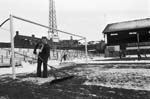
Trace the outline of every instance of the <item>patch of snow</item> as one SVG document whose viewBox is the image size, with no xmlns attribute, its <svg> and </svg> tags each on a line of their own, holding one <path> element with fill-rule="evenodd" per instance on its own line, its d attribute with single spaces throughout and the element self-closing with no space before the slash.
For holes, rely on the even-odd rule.
<svg viewBox="0 0 150 99">
<path fill-rule="evenodd" d="M 19 66 L 15 68 L 15 70 L 16 74 L 21 73 L 29 73 L 36 72 L 37 67 L 37 63 L 33 64 L 28 63 L 30 62 L 25 62 L 23 61 L 21 62 L 22 66 Z M 59 65 L 60 61 L 56 60 L 52 60 L 48 61 L 48 64 L 56 68 L 60 68 L 70 66 L 74 66 L 77 65 L 73 62 L 61 62 L 63 63 Z M 7 74 L 12 74 L 12 67 L 8 68 L 0 68 L 0 75 Z M 52 68 L 47 68 L 50 69 Z M 41 69 L 43 69 L 42 67 Z"/>
<path fill-rule="evenodd" d="M 41 85 L 45 83 L 50 82 L 55 79 L 54 78 L 54 77 L 43 78 L 37 77 L 27 77 L 29 78 L 24 78 L 19 80 L 19 82 L 25 81 L 39 85 Z"/>
<path fill-rule="evenodd" d="M 91 85 L 102 86 L 114 88 L 122 88 L 127 89 L 142 90 L 146 90 L 150 91 L 150 69 L 138 68 L 134 69 L 134 68 L 116 68 L 106 68 L 107 66 L 104 67 L 103 65 L 97 65 L 94 67 L 93 67 L 94 65 L 87 65 L 87 68 L 80 68 L 82 67 L 75 68 L 76 74 L 82 77 L 86 77 L 87 81 L 85 81 L 84 85 Z M 138 64 L 131 64 L 136 66 Z M 129 63 L 128 65 L 130 66 Z"/>
<path fill-rule="evenodd" d="M 35 71 L 36 69 L 36 64 L 31 64 L 24 62 L 20 63 L 22 64 L 22 66 L 16 67 L 15 70 L 16 74 L 19 73 L 30 73 Z M 0 68 L 0 75 L 7 74 L 12 74 L 12 67 L 8 68 Z"/>
<path fill-rule="evenodd" d="M 93 71 L 91 70 L 92 73 L 89 73 L 89 75 L 87 77 L 88 80 L 83 84 L 88 85 L 93 85 L 109 87 L 114 88 L 123 88 L 127 89 L 142 90 L 146 90 L 150 91 L 150 69 L 113 69 L 103 70 L 105 71 L 101 70 L 101 71 L 97 69 L 93 69 Z M 82 75 L 85 73 L 81 72 L 80 75 Z"/>
<path fill-rule="evenodd" d="M 111 63 L 150 63 L 150 60 L 139 60 L 141 61 L 137 60 L 118 60 L 120 61 L 115 60 L 111 61 L 113 60 L 109 61 L 108 59 L 115 59 L 115 57 L 105 57 L 107 58 L 103 57 L 92 57 L 92 59 L 90 58 L 87 59 L 88 63 L 92 63 L 93 65 L 93 63 L 98 64 L 103 64 L 108 63 L 106 64 Z M 78 64 L 85 64 L 86 62 L 86 58 L 76 58 L 71 61 L 74 62 Z M 95 61 L 96 60 L 98 61 Z"/>
<path fill-rule="evenodd" d="M 138 87 L 136 86 L 137 87 L 131 86 L 131 82 L 130 84 L 122 85 L 124 86 L 119 85 L 115 84 L 117 85 L 113 85 L 109 83 L 105 84 L 93 82 L 92 83 L 90 82 L 85 82 L 84 85 L 93 85 L 106 87 L 115 88 L 120 88 L 127 89 L 140 90 L 145 90 L 150 91 L 150 85 L 149 84 L 143 87 Z"/>
</svg>

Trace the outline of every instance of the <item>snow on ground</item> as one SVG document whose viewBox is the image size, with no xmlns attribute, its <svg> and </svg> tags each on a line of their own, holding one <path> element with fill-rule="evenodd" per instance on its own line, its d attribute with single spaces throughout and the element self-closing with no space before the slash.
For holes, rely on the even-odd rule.
<svg viewBox="0 0 150 99">
<path fill-rule="evenodd" d="M 19 66 L 15 68 L 16 75 L 18 73 L 30 73 L 35 71 L 36 69 L 36 64 L 31 64 L 24 62 L 22 62 L 22 66 Z M 12 68 L 10 67 L 8 68 L 0 68 L 0 75 L 7 74 L 12 74 Z"/>
<path fill-rule="evenodd" d="M 86 76 L 86 77 L 88 80 L 83 84 L 88 85 L 97 85 L 109 87 L 122 88 L 140 90 L 150 90 L 150 69 L 138 68 L 136 69 L 132 68 L 131 69 L 129 65 L 129 68 L 115 68 L 115 66 L 112 68 L 103 68 L 107 65 L 100 65 L 96 67 L 91 67 L 89 68 L 87 64 L 87 68 L 84 68 L 83 70 L 80 68 L 75 68 L 80 70 L 81 71 L 77 74 L 81 76 Z M 53 66 L 56 68 L 59 68 L 69 66 L 74 66 L 77 64 L 82 63 L 86 63 L 86 59 L 85 58 L 81 58 L 79 59 L 75 59 L 71 61 L 62 62 L 60 65 L 60 61 L 56 60 L 51 60 L 47 63 Z M 150 61 L 146 60 L 136 61 L 138 60 L 126 61 L 101 61 L 109 58 L 101 58 L 95 57 L 97 58 L 88 59 L 88 63 L 96 63 L 94 64 L 101 63 L 150 63 Z M 23 62 L 22 60 L 22 66 L 18 67 L 16 67 L 16 74 L 21 73 L 27 73 L 25 74 L 36 72 L 37 64 L 32 64 L 27 62 Z M 53 77 L 49 77 L 45 79 L 36 77 L 30 77 L 20 80 L 23 81 L 30 81 L 36 84 L 38 84 L 40 85 L 53 79 L 54 79 Z M 0 75 L 7 74 L 12 74 L 12 68 L 0 68 Z M 98 59 L 99 61 L 94 61 Z M 136 67 L 136 64 L 132 64 L 135 65 Z"/>
<path fill-rule="evenodd" d="M 22 61 L 21 64 L 23 66 L 19 66 L 15 68 L 16 72 L 16 74 L 19 73 L 29 73 L 36 72 L 37 64 L 37 63 L 34 64 L 27 62 Z M 47 63 L 51 66 L 52 66 L 56 68 L 60 68 L 68 66 L 72 66 L 77 65 L 73 62 L 62 62 L 60 65 L 60 61 L 56 60 L 51 60 Z M 0 68 L 0 75 L 5 74 L 12 74 L 12 68 L 11 67 L 9 68 Z M 43 69 L 42 67 L 41 69 Z M 49 67 L 48 69 L 50 69 Z"/>
<path fill-rule="evenodd" d="M 99 57 L 101 58 L 95 57 L 97 58 L 91 58 L 93 59 L 88 58 L 87 60 L 89 60 L 87 62 L 90 63 L 100 64 L 104 64 L 107 63 L 105 64 L 112 63 L 150 63 L 150 60 L 139 60 L 141 61 L 137 60 L 115 60 L 111 61 L 113 60 L 107 61 L 109 59 L 116 59 L 114 58 L 103 58 Z M 85 57 L 84 59 L 74 59 L 73 62 L 82 64 L 83 62 L 83 64 L 86 63 L 86 61 Z M 97 60 L 98 60 L 98 61 L 97 62 Z M 105 60 L 105 61 L 104 62 L 104 60 Z"/>
<path fill-rule="evenodd" d="M 22 66 L 19 66 L 15 68 L 16 76 L 20 73 L 28 74 L 32 73 L 36 73 L 37 63 L 33 64 L 30 64 L 32 63 L 22 61 L 22 63 L 21 61 Z M 22 81 L 27 81 L 35 84 L 40 85 L 47 82 L 50 82 L 55 79 L 54 78 L 53 76 L 49 76 L 48 78 L 32 77 L 22 78 L 21 79 L 19 78 L 20 83 Z M 60 61 L 55 60 L 51 60 L 47 63 L 56 68 L 60 68 L 70 66 L 72 66 L 77 65 L 75 63 L 71 62 L 63 62 L 60 64 L 59 65 Z M 0 75 L 9 74 L 11 75 L 12 73 L 12 69 L 11 67 L 9 68 L 0 68 Z M 42 68 L 41 68 L 42 70 L 44 69 Z M 49 67 L 48 69 L 50 69 Z"/>
<path fill-rule="evenodd" d="M 118 69 L 114 68 L 106 69 L 106 68 L 104 69 L 102 64 L 102 66 L 98 66 L 93 68 L 92 66 L 87 68 L 81 69 L 79 73 L 77 74 L 80 76 L 85 76 L 87 79 L 87 81 L 83 84 L 88 85 L 93 85 L 109 87 L 116 88 L 135 89 L 133 90 L 146 90 L 150 91 L 150 69 L 142 69 L 144 68 L 136 69 L 129 68 L 127 69 Z M 79 72 L 79 70 L 81 68 L 77 68 Z"/>
<path fill-rule="evenodd" d="M 101 61 L 103 60 L 112 59 L 112 58 L 96 57 L 92 59 L 89 59 L 88 57 L 88 63 L 150 63 L 150 61 L 146 60 L 142 60 L 138 61 L 139 60 L 124 61 Z M 60 68 L 62 67 L 75 65 L 76 63 L 78 64 L 82 63 L 86 63 L 86 59 L 84 58 L 77 59 L 77 58 L 71 61 L 62 62 L 62 63 L 61 65 L 59 60 L 51 60 L 47 63 L 50 64 L 52 66 L 54 66 L 56 68 Z M 31 64 L 27 62 L 22 61 L 21 64 L 23 65 L 19 67 L 16 67 L 16 73 L 28 73 L 35 72 L 36 70 L 36 68 L 37 64 L 35 63 L 36 64 Z M 0 68 L 0 75 L 5 74 L 12 74 L 12 68 Z M 100 61 L 95 61 L 95 60 L 99 60 Z"/>
<path fill-rule="evenodd" d="M 110 59 L 112 58 L 107 58 L 95 57 L 97 58 L 88 59 L 88 63 L 97 64 L 106 64 L 104 63 L 111 65 L 111 63 L 118 63 L 113 66 L 115 67 L 109 68 L 108 69 L 106 65 L 100 65 L 96 67 L 94 66 L 93 68 L 91 65 L 90 69 L 87 64 L 87 68 L 82 69 L 80 68 L 75 68 L 80 70 L 79 71 L 81 72 L 77 73 L 80 76 L 86 76 L 86 77 L 88 80 L 83 84 L 88 85 L 93 85 L 109 87 L 120 88 L 130 89 L 139 90 L 146 90 L 150 91 L 150 69 L 145 69 L 144 67 L 145 65 L 142 66 L 140 67 L 142 68 L 131 68 L 137 66 L 137 63 L 142 64 L 142 63 L 146 63 L 146 65 L 148 65 L 150 65 L 150 60 L 139 60 L 141 61 L 135 60 L 129 60 L 111 61 L 102 61 L 105 60 Z M 85 63 L 86 61 L 86 59 L 75 59 L 77 60 L 73 60 L 77 63 Z M 116 68 L 118 64 L 122 64 L 122 67 L 123 66 L 128 65 L 127 68 Z M 95 61 L 95 60 L 99 60 L 100 61 Z M 121 63 L 126 63 L 124 64 Z"/>
<path fill-rule="evenodd" d="M 36 77 L 31 77 L 19 79 L 19 83 L 20 82 L 24 81 L 23 82 L 25 81 L 33 83 L 39 85 L 41 85 L 47 82 L 50 82 L 55 79 L 55 78 L 51 76 L 51 77 L 44 78 Z"/>
</svg>

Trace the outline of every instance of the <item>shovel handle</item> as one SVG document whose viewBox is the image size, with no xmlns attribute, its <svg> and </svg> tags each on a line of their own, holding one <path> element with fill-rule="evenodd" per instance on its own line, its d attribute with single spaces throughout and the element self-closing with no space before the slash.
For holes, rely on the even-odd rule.
<svg viewBox="0 0 150 99">
<path fill-rule="evenodd" d="M 50 68 L 55 69 L 55 70 L 63 73 L 69 76 L 71 75 L 63 71 L 61 71 L 54 67 L 48 64 L 39 56 L 38 57 L 38 58 L 48 65 Z"/>
</svg>

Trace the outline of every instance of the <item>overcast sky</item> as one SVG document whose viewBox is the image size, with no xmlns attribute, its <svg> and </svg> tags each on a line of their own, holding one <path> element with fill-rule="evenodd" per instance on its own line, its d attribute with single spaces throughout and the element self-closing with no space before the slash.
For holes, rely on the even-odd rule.
<svg viewBox="0 0 150 99">
<path fill-rule="evenodd" d="M 105 27 L 108 23 L 112 23 L 117 22 L 126 21 L 138 19 L 146 18 L 150 17 L 149 7 L 148 6 L 150 2 L 148 1 L 150 0 L 55 0 L 57 24 L 58 29 L 62 30 L 87 37 L 88 41 L 94 40 L 95 41 L 102 40 L 103 38 L 102 32 Z M 4 21 L 4 20 L 8 18 L 10 13 L 17 16 L 37 22 L 48 26 L 48 9 L 49 3 L 48 5 L 49 0 L 0 0 L 0 23 Z M 16 20 L 14 20 L 15 28 L 15 30 L 19 30 L 21 35 L 26 35 L 31 36 L 29 35 L 34 34 L 38 37 L 40 37 L 43 35 L 47 36 L 47 29 L 36 26 Z M 0 41 L 9 41 L 9 32 L 4 30 L 0 30 Z M 9 22 L 2 27 L 4 28 L 8 28 L 9 30 Z M 67 37 L 65 36 L 60 34 L 59 37 L 62 39 Z M 68 36 L 67 36 L 68 39 L 70 37 Z"/>
</svg>

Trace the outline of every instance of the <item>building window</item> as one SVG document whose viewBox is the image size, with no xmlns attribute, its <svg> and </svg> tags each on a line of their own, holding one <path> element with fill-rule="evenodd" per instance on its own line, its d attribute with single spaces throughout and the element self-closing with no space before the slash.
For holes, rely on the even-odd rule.
<svg viewBox="0 0 150 99">
<path fill-rule="evenodd" d="M 117 36 L 119 34 L 117 33 L 113 33 L 109 35 L 113 36 Z"/>
<path fill-rule="evenodd" d="M 130 35 L 135 34 L 137 34 L 137 32 L 129 32 Z"/>
<path fill-rule="evenodd" d="M 148 32 L 150 35 L 150 30 Z"/>
</svg>

